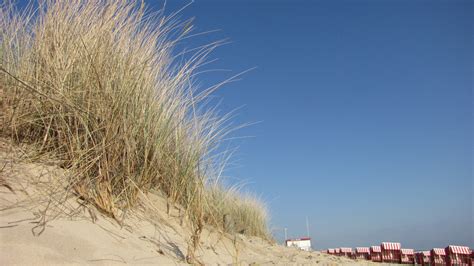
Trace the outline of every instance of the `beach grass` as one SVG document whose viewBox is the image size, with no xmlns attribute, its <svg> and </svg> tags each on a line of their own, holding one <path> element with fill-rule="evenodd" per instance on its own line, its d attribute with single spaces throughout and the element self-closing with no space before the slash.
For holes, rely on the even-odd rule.
<svg viewBox="0 0 474 266">
<path fill-rule="evenodd" d="M 208 105 L 208 98 L 219 86 L 199 91 L 196 85 L 196 71 L 206 63 L 206 56 L 218 46 L 219 42 L 193 49 L 191 55 L 175 51 L 176 46 L 193 32 L 190 21 L 179 21 L 175 13 L 166 16 L 162 10 L 151 14 L 143 2 L 128 0 L 88 0 L 67 1 L 45 0 L 32 5 L 20 12 L 8 1 L 1 6 L 0 87 L 1 101 L 0 134 L 17 142 L 33 144 L 39 154 L 50 154 L 59 161 L 61 166 L 74 172 L 69 181 L 71 191 L 81 198 L 93 204 L 101 211 L 115 218 L 117 211 L 136 206 L 139 193 L 147 193 L 154 189 L 162 190 L 170 201 L 183 207 L 198 241 L 203 226 L 208 224 L 228 232 L 236 232 L 268 238 L 265 206 L 255 198 L 243 196 L 231 189 L 225 189 L 215 175 L 224 162 L 219 161 L 222 142 L 233 128 L 229 126 L 229 116 L 219 116 L 214 107 Z"/>
</svg>

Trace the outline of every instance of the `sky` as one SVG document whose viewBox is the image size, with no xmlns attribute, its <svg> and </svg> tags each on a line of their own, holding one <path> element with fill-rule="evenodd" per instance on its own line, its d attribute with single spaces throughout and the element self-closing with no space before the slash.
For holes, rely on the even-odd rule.
<svg viewBox="0 0 474 266">
<path fill-rule="evenodd" d="M 260 197 L 268 206 L 272 231 L 278 241 L 284 240 L 283 228 L 287 228 L 289 238 L 306 236 L 306 219 L 308 219 L 313 248 L 318 249 L 377 245 L 383 241 L 401 242 L 403 247 L 425 250 L 450 244 L 474 246 L 474 231 L 472 114 L 474 1 L 442 0 L 325 1 L 279 0 L 196 0 L 178 14 L 182 20 L 194 17 L 195 32 L 219 31 L 186 40 L 183 48 L 228 38 L 229 43 L 217 49 L 208 59 L 219 59 L 207 67 L 216 70 L 197 76 L 203 89 L 240 72 L 251 69 L 238 81 L 226 85 L 214 94 L 222 114 L 238 108 L 235 124 L 256 123 L 237 132 L 239 148 L 225 173 L 230 183 L 245 183 L 244 189 Z M 191 1 L 167 0 L 166 7 L 167 14 L 186 6 Z M 163 0 L 146 0 L 153 11 L 163 7 Z"/>
<path fill-rule="evenodd" d="M 239 143 L 239 149 L 226 173 L 230 180 L 246 183 L 245 188 L 262 198 L 268 205 L 274 235 L 280 241 L 284 239 L 283 228 L 287 228 L 289 237 L 305 237 L 307 216 L 314 249 L 346 246 L 350 247 L 376 245 L 383 241 L 401 242 L 403 246 L 421 250 L 453 244 L 474 246 L 472 159 L 473 15 L 473 1 L 342 1 L 196 0 L 180 14 L 182 19 L 195 17 L 196 32 L 220 30 L 190 41 L 189 45 L 228 38 L 230 43 L 219 48 L 209 59 L 219 59 L 209 68 L 233 70 L 229 72 L 210 72 L 200 77 L 203 88 L 235 74 L 255 67 L 238 81 L 225 86 L 214 95 L 222 101 L 220 109 L 224 112 L 239 108 L 235 123 L 259 122 L 238 132 L 239 136 L 250 136 Z M 168 1 L 166 10 L 176 11 L 190 1 Z M 149 0 L 149 4 L 157 8 L 164 2 Z"/>
</svg>

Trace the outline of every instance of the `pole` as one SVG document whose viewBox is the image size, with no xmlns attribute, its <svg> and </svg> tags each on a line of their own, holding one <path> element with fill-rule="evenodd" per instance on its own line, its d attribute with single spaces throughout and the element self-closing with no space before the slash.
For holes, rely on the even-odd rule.
<svg viewBox="0 0 474 266">
<path fill-rule="evenodd" d="M 307 237 L 310 237 L 309 226 L 308 216 L 307 218 L 306 216 L 306 225 L 307 233 Z"/>
</svg>

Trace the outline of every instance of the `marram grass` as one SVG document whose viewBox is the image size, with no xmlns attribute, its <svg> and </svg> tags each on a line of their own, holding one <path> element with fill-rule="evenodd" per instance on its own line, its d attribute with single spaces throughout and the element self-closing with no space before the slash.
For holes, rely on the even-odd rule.
<svg viewBox="0 0 474 266">
<path fill-rule="evenodd" d="M 179 22 L 174 15 L 166 16 L 161 13 L 148 13 L 142 2 L 127 0 L 76 0 L 72 1 L 46 0 L 22 12 L 16 11 L 11 3 L 4 3 L 0 10 L 1 38 L 0 55 L 1 135 L 19 142 L 35 144 L 40 153 L 55 155 L 63 167 L 76 172 L 69 182 L 74 193 L 93 204 L 103 212 L 113 217 L 119 209 L 133 208 L 140 192 L 148 193 L 151 189 L 160 189 L 172 201 L 183 206 L 196 234 L 200 233 L 205 223 L 227 232 L 236 232 L 268 238 L 265 208 L 256 200 L 240 196 L 232 190 L 224 189 L 217 184 L 212 174 L 220 163 L 214 155 L 228 131 L 227 116 L 221 117 L 203 104 L 215 88 L 197 93 L 194 85 L 196 70 L 205 63 L 205 58 L 218 43 L 196 49 L 194 54 L 180 63 L 173 48 L 192 31 L 189 21 Z"/>
</svg>

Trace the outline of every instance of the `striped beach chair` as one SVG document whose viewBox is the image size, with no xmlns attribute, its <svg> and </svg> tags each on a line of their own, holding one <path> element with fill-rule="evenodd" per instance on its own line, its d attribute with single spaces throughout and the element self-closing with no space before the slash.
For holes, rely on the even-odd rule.
<svg viewBox="0 0 474 266">
<path fill-rule="evenodd" d="M 423 251 L 421 252 L 422 254 L 422 262 L 419 264 L 422 264 L 424 266 L 429 266 L 430 264 L 430 251 Z"/>
<path fill-rule="evenodd" d="M 430 264 L 430 251 L 420 251 L 415 253 L 415 258 L 416 264 L 426 266 L 426 265 L 429 266 Z"/>
<path fill-rule="evenodd" d="M 370 260 L 374 262 L 380 262 L 382 261 L 381 248 L 380 246 L 371 246 L 370 249 Z"/>
<path fill-rule="evenodd" d="M 370 252 L 369 247 L 356 247 L 355 252 L 355 257 L 358 259 L 362 259 L 369 260 L 370 254 Z"/>
<path fill-rule="evenodd" d="M 400 263 L 405 264 L 414 264 L 415 260 L 414 256 L 415 254 L 413 249 L 400 249 L 401 257 Z"/>
<path fill-rule="evenodd" d="M 430 252 L 430 261 L 432 266 L 439 266 L 443 265 L 443 266 L 447 264 L 446 255 L 445 249 L 441 248 L 433 248 Z"/>
<path fill-rule="evenodd" d="M 352 248 L 345 247 L 341 247 L 340 250 L 340 252 L 341 256 L 345 256 L 346 257 L 351 258 L 352 252 Z"/>
<path fill-rule="evenodd" d="M 459 246 L 449 245 L 449 246 L 445 248 L 446 257 L 447 265 L 449 266 L 453 265 L 460 266 L 470 266 L 472 262 L 470 257 L 471 255 L 471 251 L 469 247 L 463 246 Z"/>
<path fill-rule="evenodd" d="M 388 242 L 383 242 L 381 245 L 382 257 L 382 261 L 384 262 L 388 262 L 399 263 L 401 259 L 401 245 L 400 243 Z"/>
</svg>

